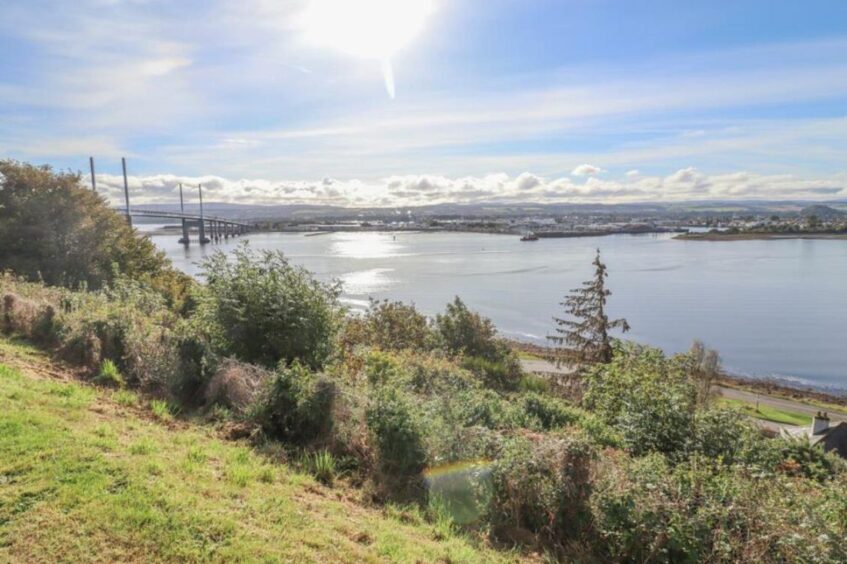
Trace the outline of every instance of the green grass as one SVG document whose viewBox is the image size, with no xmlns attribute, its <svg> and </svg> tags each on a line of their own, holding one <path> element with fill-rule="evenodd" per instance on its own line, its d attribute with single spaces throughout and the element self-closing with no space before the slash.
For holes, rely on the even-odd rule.
<svg viewBox="0 0 847 564">
<path fill-rule="evenodd" d="M 481 562 L 517 558 L 513 554 L 495 552 L 464 536 L 449 533 L 441 523 L 408 522 L 391 513 L 357 501 L 363 494 L 339 484 L 333 490 L 286 466 L 271 462 L 246 445 L 219 440 L 209 428 L 184 422 L 175 429 L 116 398 L 119 392 L 32 377 L 0 363 L 0 562 L 52 561 L 223 561 L 304 562 L 417 561 Z"/>
<path fill-rule="evenodd" d="M 162 421 L 170 421 L 173 417 L 168 403 L 162 400 L 154 400 L 150 402 L 150 407 L 153 414 L 156 418 Z"/>
<path fill-rule="evenodd" d="M 732 388 L 759 394 L 766 396 L 785 399 L 806 405 L 826 411 L 838 413 L 847 413 L 847 405 L 824 401 L 813 397 L 798 397 L 780 390 L 775 390 L 768 392 L 764 392 L 757 387 L 736 382 L 726 383 L 726 382 L 721 385 Z M 803 393 L 798 390 L 797 393 Z"/>
<path fill-rule="evenodd" d="M 123 388 L 125 385 L 125 381 L 114 362 L 107 359 L 102 364 L 99 372 L 95 379 L 96 382 L 102 385 Z"/>
<path fill-rule="evenodd" d="M 516 352 L 518 358 L 522 360 L 546 360 L 542 356 L 534 353 L 523 350 L 518 349 L 514 352 Z"/>
<path fill-rule="evenodd" d="M 784 410 L 761 404 L 760 403 L 758 410 L 754 404 L 739 400 L 722 398 L 717 402 L 721 405 L 738 409 L 743 413 L 752 417 L 759 419 L 787 425 L 803 426 L 811 424 L 812 418 L 804 413 L 790 410 Z"/>
</svg>

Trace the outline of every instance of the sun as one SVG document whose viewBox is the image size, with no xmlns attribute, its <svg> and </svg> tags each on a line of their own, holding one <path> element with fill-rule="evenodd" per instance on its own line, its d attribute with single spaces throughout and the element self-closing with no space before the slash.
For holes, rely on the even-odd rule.
<svg viewBox="0 0 847 564">
<path fill-rule="evenodd" d="M 382 61 L 388 92 L 393 98 L 393 79 L 390 61 L 392 56 L 419 35 L 424 28 L 427 20 L 435 8 L 435 0 L 309 0 L 299 20 L 305 40 L 311 45 L 333 49 L 352 56 Z"/>
</svg>

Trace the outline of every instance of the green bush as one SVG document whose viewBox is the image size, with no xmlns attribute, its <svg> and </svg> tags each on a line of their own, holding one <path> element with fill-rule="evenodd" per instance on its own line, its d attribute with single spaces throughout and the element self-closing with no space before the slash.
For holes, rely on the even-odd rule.
<svg viewBox="0 0 847 564">
<path fill-rule="evenodd" d="M 549 435 L 531 438 L 516 437 L 507 441 L 499 457 L 493 464 L 492 482 L 493 494 L 488 517 L 496 532 L 505 537 L 516 531 L 525 530 L 537 535 L 548 544 L 562 544 L 569 539 L 577 538 L 587 531 L 590 524 L 590 511 L 588 503 L 592 491 L 590 477 L 594 453 L 592 448 L 583 438 L 573 435 Z"/>
<path fill-rule="evenodd" d="M 498 353 L 499 357 L 496 361 L 477 356 L 467 356 L 462 359 L 461 366 L 480 377 L 484 386 L 500 390 L 512 390 L 517 389 L 523 375 L 519 362 L 516 356 L 504 349 Z"/>
<path fill-rule="evenodd" d="M 517 388 L 519 392 L 532 392 L 542 394 L 546 394 L 550 392 L 551 386 L 548 378 L 537 374 L 529 373 L 523 373 L 518 381 Z"/>
<path fill-rule="evenodd" d="M 332 429 L 332 410 L 336 395 L 336 386 L 325 377 L 317 375 L 305 366 L 297 362 L 289 366 L 281 365 L 270 379 L 262 396 L 258 401 L 253 417 L 266 434 L 274 438 L 301 445 L 305 445 L 328 435 Z"/>
<path fill-rule="evenodd" d="M 362 317 L 348 319 L 345 329 L 345 339 L 351 344 L 362 344 L 385 350 L 400 350 L 409 349 L 419 351 L 431 350 L 435 344 L 435 336 L 428 318 L 411 305 L 396 301 L 372 301 L 368 310 Z"/>
<path fill-rule="evenodd" d="M 694 453 L 701 454 L 717 462 L 729 464 L 739 463 L 768 466 L 767 455 L 762 449 L 768 447 L 760 430 L 746 417 L 733 410 L 717 408 L 713 408 L 697 412 L 694 424 L 694 432 L 688 449 Z"/>
<path fill-rule="evenodd" d="M 684 452 L 694 431 L 694 416 L 697 403 L 697 391 L 686 373 L 686 364 L 682 358 L 667 359 L 660 350 L 634 345 L 622 345 L 617 342 L 612 362 L 595 366 L 586 376 L 587 388 L 583 403 L 619 431 L 626 448 L 636 455 L 654 452 L 676 455 Z"/>
<path fill-rule="evenodd" d="M 522 396 L 517 406 L 518 414 L 518 419 L 525 428 L 543 430 L 551 430 L 575 424 L 583 417 L 584 412 L 567 404 L 562 400 L 550 396 L 546 396 L 534 393 L 530 393 Z"/>
<path fill-rule="evenodd" d="M 400 394 L 389 388 L 383 388 L 376 393 L 372 404 L 366 414 L 367 425 L 375 444 L 379 469 L 384 482 L 392 489 L 405 489 L 418 487 L 420 475 L 427 462 L 427 455 L 423 444 L 422 431 L 412 414 L 413 410 L 408 401 Z"/>
<path fill-rule="evenodd" d="M 491 390 L 478 390 L 462 390 L 449 398 L 443 398 L 445 402 L 452 402 L 460 411 L 460 424 L 464 427 L 482 426 L 491 429 L 500 429 L 512 427 L 512 421 L 508 403 L 498 394 Z"/>
<path fill-rule="evenodd" d="M 171 336 L 174 351 L 179 363 L 179 369 L 171 378 L 168 385 L 170 394 L 185 405 L 198 406 L 204 398 L 207 386 L 219 367 L 222 358 L 215 350 L 208 331 L 199 318 L 181 319 L 175 326 Z"/>
<path fill-rule="evenodd" d="M 782 438 L 768 444 L 775 452 L 779 461 L 776 466 L 777 470 L 790 476 L 799 476 L 822 482 L 847 473 L 847 463 L 834 452 L 825 452 L 821 445 L 811 445 L 805 437 L 799 438 Z"/>
<path fill-rule="evenodd" d="M 173 327 L 177 322 L 177 317 L 167 306 L 163 298 L 145 285 L 120 278 L 113 286 L 94 293 L 79 293 L 65 303 L 65 310 L 57 322 L 56 333 L 61 344 L 61 353 L 66 360 L 97 370 L 104 360 L 112 360 L 129 385 L 163 393 L 181 370 L 177 348 L 173 338 Z"/>
<path fill-rule="evenodd" d="M 596 480 L 591 502 L 593 522 L 596 533 L 595 550 L 599 558 L 609 561 L 644 562 L 841 562 L 847 555 L 847 545 L 842 543 L 847 527 L 847 506 L 842 493 L 838 502 L 834 497 L 844 482 L 821 488 L 779 475 L 760 476 L 741 466 L 715 465 L 713 460 L 696 456 L 673 467 L 664 456 L 655 453 L 638 459 L 623 459 L 613 465 L 604 465 Z"/>
<path fill-rule="evenodd" d="M 331 353 L 334 337 L 339 324 L 341 311 L 338 303 L 339 289 L 337 284 L 329 285 L 318 282 L 306 269 L 292 265 L 278 252 L 250 250 L 245 243 L 239 246 L 230 256 L 218 251 L 203 263 L 203 274 L 208 284 L 200 294 L 197 315 L 208 328 L 212 340 L 218 351 L 225 355 L 233 355 L 244 361 L 272 367 L 281 361 L 288 363 L 297 361 L 312 368 L 320 368 Z"/>
<path fill-rule="evenodd" d="M 393 352 L 371 351 L 365 356 L 364 369 L 366 377 L 371 386 L 378 387 L 389 384 L 399 387 L 409 392 L 421 395 L 442 395 L 465 389 L 475 388 L 479 385 L 474 376 L 449 360 L 433 354 L 420 354 L 409 351 Z"/>
<path fill-rule="evenodd" d="M 499 356 L 496 338 L 496 329 L 490 320 L 468 309 L 461 299 L 456 297 L 453 302 L 447 305 L 445 313 L 436 316 L 435 326 L 443 345 L 450 354 L 484 358 L 490 360 L 497 360 Z"/>
</svg>

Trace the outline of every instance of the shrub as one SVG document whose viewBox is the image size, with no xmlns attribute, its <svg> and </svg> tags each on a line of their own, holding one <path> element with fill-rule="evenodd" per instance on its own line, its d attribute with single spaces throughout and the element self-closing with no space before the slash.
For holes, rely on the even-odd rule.
<svg viewBox="0 0 847 564">
<path fill-rule="evenodd" d="M 203 262 L 203 274 L 208 284 L 200 295 L 197 315 L 211 330 L 212 341 L 221 353 L 235 356 L 243 361 L 272 367 L 281 361 L 288 363 L 297 361 L 312 368 L 320 368 L 330 353 L 335 333 L 340 320 L 340 309 L 338 304 L 339 288 L 337 284 L 326 285 L 317 281 L 303 268 L 291 265 L 280 252 L 258 252 L 250 250 L 245 243 L 239 246 L 230 257 L 219 251 Z"/>
<path fill-rule="evenodd" d="M 518 381 L 517 390 L 523 392 L 531 392 L 545 394 L 549 393 L 551 388 L 549 380 L 546 377 L 531 373 L 523 373 Z"/>
<path fill-rule="evenodd" d="M 178 319 L 167 307 L 161 296 L 142 284 L 121 279 L 113 286 L 97 292 L 77 294 L 65 304 L 65 310 L 58 325 L 57 334 L 62 345 L 61 354 L 68 361 L 97 370 L 104 360 L 111 360 L 124 376 L 128 384 L 158 393 L 166 390 L 181 369 L 172 328 Z"/>
<path fill-rule="evenodd" d="M 262 396 L 258 401 L 253 416 L 264 432 L 275 438 L 302 445 L 327 436 L 332 429 L 332 414 L 336 391 L 335 385 L 326 378 L 315 374 L 307 367 L 296 362 L 290 366 L 281 366 L 270 379 Z"/>
<path fill-rule="evenodd" d="M 443 348 L 451 355 L 463 357 L 461 365 L 482 379 L 485 386 L 505 390 L 512 390 L 516 389 L 523 374 L 517 357 L 507 345 L 497 339 L 496 329 L 491 321 L 470 310 L 457 296 L 452 303 L 448 304 L 445 313 L 436 316 L 435 328 Z"/>
<path fill-rule="evenodd" d="M 435 327 L 444 346 L 451 354 L 480 357 L 490 360 L 497 360 L 499 355 L 496 339 L 496 329 L 491 321 L 468 309 L 461 299 L 456 297 L 453 302 L 447 305 L 445 313 L 436 316 Z"/>
<path fill-rule="evenodd" d="M 697 393 L 685 371 L 685 364 L 678 358 L 667 359 L 660 350 L 634 345 L 622 345 L 617 342 L 612 363 L 595 366 L 586 376 L 588 386 L 584 399 L 585 404 L 620 432 L 624 446 L 636 455 L 657 451 L 667 454 L 678 454 L 684 451 L 693 432 Z"/>
<path fill-rule="evenodd" d="M 744 416 L 733 410 L 716 408 L 697 412 L 694 424 L 694 431 L 689 448 L 692 452 L 703 455 L 720 463 L 741 463 L 761 465 L 764 460 L 765 453 L 759 451 L 766 446 L 760 430 Z"/>
<path fill-rule="evenodd" d="M 523 395 L 517 406 L 516 420 L 523 426 L 530 429 L 545 430 L 552 430 L 577 423 L 582 417 L 584 412 L 569 405 L 565 402 L 556 398 L 533 393 Z"/>
<path fill-rule="evenodd" d="M 205 394 L 208 383 L 217 372 L 220 359 L 219 355 L 215 352 L 211 337 L 201 320 L 197 317 L 180 321 L 173 330 L 172 339 L 179 362 L 179 369 L 169 383 L 169 392 L 185 405 L 198 405 L 201 399 L 205 399 Z"/>
<path fill-rule="evenodd" d="M 100 384 L 122 388 L 125 384 L 123 377 L 117 367 L 112 361 L 107 359 L 102 364 L 99 372 L 95 380 Z"/>
<path fill-rule="evenodd" d="M 499 536 L 508 537 L 521 530 L 529 531 L 549 543 L 563 543 L 566 539 L 578 537 L 588 527 L 590 520 L 588 501 L 591 492 L 590 473 L 593 450 L 585 440 L 577 436 L 552 436 L 515 437 L 507 441 L 500 456 L 493 464 L 492 484 L 493 494 L 489 518 Z"/>
<path fill-rule="evenodd" d="M 480 377 L 486 387 L 502 390 L 512 390 L 517 389 L 523 375 L 517 356 L 504 349 L 499 353 L 499 357 L 496 361 L 477 356 L 464 357 L 460 365 Z"/>
<path fill-rule="evenodd" d="M 843 501 L 833 503 L 832 494 L 843 484 L 822 488 L 810 488 L 811 483 L 776 475 L 762 477 L 739 466 L 715 466 L 712 460 L 696 456 L 672 468 L 665 457 L 656 453 L 637 459 L 621 459 L 618 464 L 607 464 L 601 468 L 591 500 L 598 557 L 608 561 L 719 562 L 839 562 L 847 555 L 843 539 L 847 506 Z"/>
<path fill-rule="evenodd" d="M 768 444 L 776 451 L 779 461 L 775 469 L 790 476 L 800 476 L 822 482 L 833 478 L 840 474 L 847 474 L 847 463 L 834 452 L 825 452 L 821 445 L 811 445 L 805 437 L 799 438 L 782 438 Z"/>
<path fill-rule="evenodd" d="M 349 319 L 345 332 L 348 341 L 371 346 L 386 350 L 401 350 L 408 349 L 422 351 L 431 350 L 435 343 L 435 337 L 428 318 L 417 310 L 415 306 L 397 301 L 378 301 L 372 300 L 368 311 L 360 318 Z"/>
<path fill-rule="evenodd" d="M 413 490 L 420 486 L 419 477 L 426 464 L 426 452 L 423 445 L 422 432 L 414 418 L 412 409 L 407 400 L 394 390 L 386 388 L 378 392 L 366 414 L 368 427 L 373 436 L 376 449 L 380 473 L 384 484 L 394 491 Z"/>
<path fill-rule="evenodd" d="M 507 402 L 498 394 L 490 390 L 474 390 L 461 391 L 449 398 L 445 398 L 441 401 L 453 403 L 459 411 L 459 424 L 464 427 L 482 426 L 491 429 L 507 428 L 511 425 L 510 414 Z"/>
<path fill-rule="evenodd" d="M 476 380 L 469 372 L 458 367 L 453 362 L 432 354 L 420 354 L 409 351 L 395 352 L 370 351 L 364 361 L 365 374 L 370 385 L 377 387 L 390 384 L 416 394 L 427 395 L 442 395 L 460 390 L 478 387 Z"/>
</svg>

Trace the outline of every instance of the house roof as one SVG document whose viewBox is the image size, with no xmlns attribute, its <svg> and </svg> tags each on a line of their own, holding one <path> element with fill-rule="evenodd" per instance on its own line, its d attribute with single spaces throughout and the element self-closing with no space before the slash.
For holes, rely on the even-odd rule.
<svg viewBox="0 0 847 564">
<path fill-rule="evenodd" d="M 825 430 L 818 434 L 809 434 L 810 443 L 815 444 L 835 434 L 847 433 L 847 422 L 842 421 L 830 426 Z"/>
</svg>

